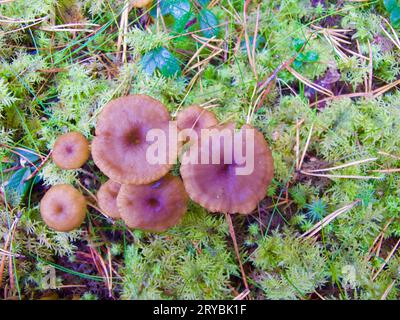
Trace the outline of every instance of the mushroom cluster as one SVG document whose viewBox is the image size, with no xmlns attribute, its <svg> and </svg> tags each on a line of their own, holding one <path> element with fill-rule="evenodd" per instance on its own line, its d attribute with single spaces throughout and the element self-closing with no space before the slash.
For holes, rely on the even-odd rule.
<svg viewBox="0 0 400 320">
<path fill-rule="evenodd" d="M 146 95 L 130 95 L 113 100 L 104 107 L 98 118 L 94 138 L 92 144 L 92 157 L 98 168 L 110 179 L 99 189 L 97 196 L 99 207 L 109 216 L 113 218 L 120 218 L 131 228 L 160 232 L 178 223 L 186 211 L 188 198 L 181 179 L 168 174 L 173 163 L 154 164 L 147 161 L 146 156 L 151 143 L 145 139 L 150 130 L 161 130 L 168 140 L 170 116 L 165 106 L 160 102 Z"/>
<path fill-rule="evenodd" d="M 177 114 L 178 133 L 189 132 L 190 139 L 182 139 L 188 147 L 182 154 L 193 153 L 199 160 L 204 154 L 212 155 L 217 147 L 220 161 L 216 163 L 199 161 L 182 163 L 180 170 L 182 179 L 170 174 L 173 162 L 159 163 L 148 162 L 147 152 L 151 144 L 147 138 L 148 133 L 154 129 L 164 134 L 168 142 L 167 148 L 162 151 L 178 155 L 178 138 L 174 136 L 171 144 L 170 116 L 166 107 L 160 102 L 146 95 L 130 95 L 110 101 L 102 110 L 98 117 L 94 138 L 91 145 L 91 152 L 94 163 L 109 179 L 97 191 L 97 204 L 102 212 L 113 219 L 122 219 L 128 227 L 157 232 L 161 232 L 179 223 L 186 211 L 189 198 L 212 212 L 235 213 L 247 214 L 252 212 L 264 197 L 267 188 L 273 177 L 273 162 L 271 153 L 262 133 L 249 125 L 245 125 L 237 132 L 234 122 L 219 126 L 215 114 L 199 106 L 189 106 Z M 43 219 L 51 228 L 60 231 L 69 231 L 79 226 L 85 218 L 86 204 L 84 196 L 70 185 L 59 185 L 51 188 L 43 197 L 40 208 Z M 89 143 L 80 133 L 72 132 L 59 137 L 54 146 L 52 155 L 54 163 L 63 169 L 75 169 L 81 167 L 89 157 Z M 212 141 L 221 140 L 221 131 L 227 132 L 231 139 L 236 139 L 237 133 L 252 132 L 253 170 L 246 175 L 238 175 L 236 171 L 245 165 L 236 153 L 230 152 L 230 161 L 226 160 L 227 154 L 224 143 L 212 144 L 200 144 L 204 138 Z M 248 140 L 241 138 L 236 143 L 246 150 Z"/>
</svg>

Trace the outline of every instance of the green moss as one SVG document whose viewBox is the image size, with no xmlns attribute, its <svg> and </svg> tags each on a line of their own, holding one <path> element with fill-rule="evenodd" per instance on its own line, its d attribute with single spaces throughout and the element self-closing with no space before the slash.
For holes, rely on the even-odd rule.
<svg viewBox="0 0 400 320">
<path fill-rule="evenodd" d="M 63 23 L 57 0 L 29 1 L 16 0 L 0 6 L 1 16 L 19 20 L 2 23 L 0 37 L 0 143 L 1 191 L 5 188 L 15 168 L 31 166 L 25 159 L 12 153 L 14 147 L 28 148 L 44 156 L 48 154 L 57 136 L 69 130 L 78 130 L 91 140 L 98 113 L 110 99 L 132 93 L 147 94 L 162 101 L 173 115 L 184 105 L 209 103 L 221 122 L 234 121 L 240 125 L 246 123 L 249 112 L 259 100 L 258 88 L 277 68 L 296 54 L 295 41 L 306 43 L 303 54 L 312 53 L 315 58 L 292 67 L 305 78 L 320 84 L 329 68 L 340 73 L 340 81 L 330 88 L 335 94 L 365 92 L 364 81 L 371 71 L 368 59 L 348 54 L 348 59 L 339 57 L 330 43 L 312 25 L 339 29 L 348 27 L 349 48 L 372 60 L 373 90 L 399 79 L 399 51 L 382 30 L 380 15 L 390 18 L 381 4 L 368 2 L 339 4 L 332 0 L 313 6 L 310 0 L 261 1 L 259 19 L 257 23 L 257 4 L 250 3 L 247 9 L 247 34 L 251 40 L 257 25 L 257 44 L 254 53 L 255 75 L 249 60 L 243 28 L 243 0 L 223 0 L 211 9 L 220 22 L 218 39 L 209 43 L 224 50 L 203 65 L 187 71 L 191 66 L 208 58 L 215 48 L 203 47 L 194 61 L 187 65 L 191 57 L 203 45 L 185 31 L 196 31 L 194 25 L 178 35 L 159 15 L 147 20 L 149 15 L 142 10 L 132 9 L 129 14 L 129 28 L 124 40 L 127 47 L 126 62 L 121 62 L 117 46 L 123 1 L 85 0 L 74 2 L 85 22 L 98 24 L 94 33 L 85 32 L 47 31 L 41 28 Z M 399 210 L 400 182 L 399 173 L 380 173 L 373 170 L 400 168 L 399 92 L 396 87 L 376 97 L 333 99 L 315 107 L 310 105 L 308 88 L 285 69 L 275 74 L 268 95 L 250 120 L 264 135 L 272 150 L 275 166 L 275 177 L 257 213 L 234 221 L 241 257 L 246 269 L 252 297 L 274 299 L 315 298 L 314 290 L 329 299 L 380 299 L 392 282 L 398 280 L 399 257 L 396 253 L 374 281 L 371 277 L 380 267 L 400 235 Z M 91 208 L 82 233 L 63 234 L 50 231 L 39 218 L 38 205 L 45 187 L 60 183 L 83 184 L 94 194 L 99 182 L 106 180 L 90 160 L 84 170 L 61 171 L 49 160 L 38 172 L 37 177 L 41 179 L 18 204 L 0 200 L 0 248 L 4 248 L 13 221 L 21 214 L 10 250 L 27 258 L 12 257 L 14 268 L 13 278 L 18 285 L 13 294 L 28 297 L 42 295 L 47 262 L 54 262 L 61 256 L 68 256 L 70 261 L 79 261 L 75 255 L 77 242 L 87 249 L 86 240 L 103 254 L 110 254 L 116 271 L 113 290 L 126 299 L 161 298 L 221 298 L 230 299 L 243 290 L 235 253 L 224 217 L 207 213 L 193 204 L 181 225 L 161 234 L 130 232 L 119 222 L 112 225 Z M 302 168 L 331 167 L 369 158 L 376 160 L 328 172 L 338 175 L 376 176 L 382 179 L 322 179 L 301 174 L 295 170 L 296 125 L 300 120 L 299 141 L 302 153 L 312 125 L 313 130 Z M 178 60 L 183 73 L 179 76 L 165 77 L 156 72 L 150 75 L 144 73 L 140 63 L 143 55 L 160 46 L 167 48 Z M 320 219 L 356 200 L 355 208 L 340 215 L 321 230 L 314 241 L 300 241 L 299 235 L 313 227 Z M 368 253 L 375 239 L 389 221 L 379 257 L 375 252 L 369 260 Z M 398 299 L 399 289 L 395 284 L 388 294 L 387 299 Z M 104 298 L 101 294 L 80 293 L 83 299 Z M 5 263 L 4 280 L 9 282 L 9 263 Z M 33 20 L 47 18 L 33 27 L 26 28 Z M 63 268 L 59 274 L 75 272 Z M 61 285 L 64 280 L 61 275 L 56 282 Z M 200 10 L 192 4 L 194 14 Z M 180 174 L 177 165 L 173 174 Z"/>
<path fill-rule="evenodd" d="M 227 252 L 227 241 L 226 243 L 227 227 L 222 217 L 212 216 L 196 206 L 192 206 L 181 225 L 159 235 L 151 235 L 136 240 L 134 244 L 128 246 L 125 252 L 125 267 L 123 271 L 123 297 L 127 299 L 153 299 L 157 298 L 172 299 L 218 299 L 230 297 L 232 294 L 227 287 L 231 275 L 237 274 L 237 269 L 231 254 Z"/>
</svg>

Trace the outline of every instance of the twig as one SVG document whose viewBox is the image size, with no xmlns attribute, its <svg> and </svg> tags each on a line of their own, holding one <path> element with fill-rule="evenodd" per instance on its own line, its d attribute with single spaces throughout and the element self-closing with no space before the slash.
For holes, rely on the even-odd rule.
<svg viewBox="0 0 400 320">
<path fill-rule="evenodd" d="M 328 168 L 316 169 L 311 170 L 307 170 L 308 173 L 319 172 L 323 172 L 335 170 L 344 168 L 352 166 L 377 160 L 377 158 L 367 158 L 369 159 L 360 160 L 337 166 Z"/>
<path fill-rule="evenodd" d="M 375 274 L 376 275 L 372 276 L 372 281 L 374 281 L 387 264 L 395 252 L 397 248 L 400 243 L 400 239 L 399 239 L 391 251 L 386 258 L 384 262 L 379 269 Z"/>
<path fill-rule="evenodd" d="M 350 175 L 341 175 L 327 174 L 323 174 L 311 173 L 307 171 L 301 170 L 300 171 L 301 174 L 318 177 L 335 178 L 357 179 L 362 179 L 360 180 L 366 179 L 364 180 L 371 179 L 381 179 L 384 177 L 378 176 L 368 176 Z"/>
<path fill-rule="evenodd" d="M 396 280 L 393 280 L 390 285 L 386 288 L 380 299 L 381 300 L 386 300 L 386 299 L 388 295 L 392 289 L 394 285 L 396 282 Z"/>
<path fill-rule="evenodd" d="M 296 121 L 296 144 L 295 148 L 296 156 L 296 170 L 299 170 L 300 156 L 300 126 L 304 123 L 304 119 L 303 119 Z"/>
<path fill-rule="evenodd" d="M 232 221 L 230 214 L 226 213 L 225 212 L 225 216 L 228 223 L 229 227 L 230 234 L 233 242 L 235 251 L 239 264 L 242 276 L 242 278 L 244 285 L 247 290 L 249 290 L 249 286 L 248 285 L 246 276 L 241 260 L 238 246 L 234 229 Z"/>
<path fill-rule="evenodd" d="M 310 142 L 313 130 L 314 124 L 315 123 L 312 123 L 306 143 L 303 153 L 298 166 L 298 170 L 300 170 L 304 161 L 305 156 Z"/>
<path fill-rule="evenodd" d="M 236 296 L 233 300 L 242 300 L 249 295 L 250 291 L 251 290 L 245 289 L 243 292 Z"/>
<path fill-rule="evenodd" d="M 305 238 L 303 239 L 308 239 L 312 237 L 320 231 L 324 227 L 339 216 L 344 213 L 349 211 L 350 210 L 359 203 L 362 201 L 358 199 L 353 202 L 335 211 L 329 215 L 327 216 L 319 222 L 314 225 L 314 226 L 304 233 L 299 237 L 300 239 Z"/>
</svg>

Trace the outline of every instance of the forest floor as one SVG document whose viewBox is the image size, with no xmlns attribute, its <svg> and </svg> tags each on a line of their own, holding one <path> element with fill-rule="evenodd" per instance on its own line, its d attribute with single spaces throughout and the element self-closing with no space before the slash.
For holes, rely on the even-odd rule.
<svg viewBox="0 0 400 320">
<path fill-rule="evenodd" d="M 132 7 L 140 0 L 0 0 L 0 297 L 6 299 L 380 299 L 399 299 L 400 187 L 400 2 L 393 0 L 377 1 L 279 0 L 171 0 L 149 1 L 146 8 Z M 213 111 L 220 122 L 234 121 L 239 125 L 250 123 L 263 133 L 272 151 L 276 173 L 264 199 L 251 215 L 211 214 L 193 202 L 181 223 L 165 232 L 153 233 L 127 229 L 123 222 L 108 219 L 92 205 L 81 228 L 68 234 L 48 229 L 40 217 L 39 202 L 51 185 L 70 183 L 92 200 L 101 183 L 107 180 L 91 159 L 81 169 L 64 171 L 57 168 L 49 156 L 56 137 L 68 131 L 79 131 L 89 139 L 93 138 L 97 115 L 106 103 L 121 96 L 141 93 L 162 101 L 173 115 L 186 106 L 196 104 Z"/>
</svg>

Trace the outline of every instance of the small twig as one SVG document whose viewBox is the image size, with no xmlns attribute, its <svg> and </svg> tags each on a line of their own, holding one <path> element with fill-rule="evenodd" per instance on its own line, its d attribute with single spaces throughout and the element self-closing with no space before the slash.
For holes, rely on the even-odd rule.
<svg viewBox="0 0 400 320">
<path fill-rule="evenodd" d="M 39 165 L 34 171 L 34 172 L 29 175 L 25 180 L 26 181 L 27 181 L 33 178 L 41 169 L 49 159 L 52 153 L 52 149 L 49 153 Z"/>
<path fill-rule="evenodd" d="M 310 87 L 322 94 L 332 97 L 334 95 L 332 91 L 325 88 L 315 83 L 314 83 L 296 71 L 291 67 L 289 65 L 285 67 L 290 73 L 300 81 L 309 87 Z"/>
<path fill-rule="evenodd" d="M 309 135 L 308 135 L 305 147 L 301 158 L 298 166 L 298 170 L 300 170 L 304 161 L 305 156 L 310 142 L 313 130 L 314 124 L 313 122 L 309 131 Z"/>
<path fill-rule="evenodd" d="M 296 121 L 296 144 L 295 148 L 296 156 L 296 170 L 299 170 L 300 156 L 300 126 L 304 123 L 304 119 L 303 119 Z"/>
<path fill-rule="evenodd" d="M 308 173 L 320 172 L 324 172 L 329 171 L 340 169 L 352 166 L 377 160 L 377 158 L 367 158 L 369 159 L 360 160 L 337 166 L 328 168 L 316 169 L 311 170 L 307 170 Z"/>
<path fill-rule="evenodd" d="M 332 221 L 342 214 L 349 211 L 361 201 L 362 200 L 358 199 L 356 200 L 350 204 L 343 207 L 335 211 L 329 215 L 327 216 L 319 222 L 314 225 L 314 226 L 304 233 L 299 237 L 300 239 L 305 238 L 303 239 L 308 239 L 312 237 L 316 234 Z"/>
<path fill-rule="evenodd" d="M 366 260 L 367 261 L 371 260 L 372 254 L 375 251 L 377 242 L 381 239 L 383 238 L 385 232 L 391 223 L 392 223 L 393 219 L 392 217 L 386 224 L 382 230 L 375 239 L 372 244 L 369 250 L 368 249 L 368 254 Z"/>
<path fill-rule="evenodd" d="M 16 217 L 13 222 L 11 226 L 7 237 L 5 243 L 3 250 L 7 251 L 7 249 L 9 245 L 12 240 L 14 232 L 14 228 L 15 228 L 19 220 L 22 215 L 22 212 L 18 212 Z M 1 286 L 3 281 L 3 276 L 5 265 L 5 263 L 7 255 L 3 255 L 0 265 L 0 288 Z"/>
<path fill-rule="evenodd" d="M 245 289 L 243 292 L 236 296 L 233 300 L 242 300 L 249 295 L 250 291 L 251 290 Z"/>
<path fill-rule="evenodd" d="M 393 287 L 396 282 L 396 280 L 393 280 L 390 285 L 386 288 L 380 299 L 381 300 L 386 300 L 386 299 Z"/>
<path fill-rule="evenodd" d="M 300 173 L 306 175 L 318 177 L 335 178 L 357 179 L 379 179 L 377 180 L 384 178 L 380 176 L 368 176 L 350 175 L 341 175 L 327 174 L 323 174 L 311 173 L 307 171 L 300 170 Z"/>
<path fill-rule="evenodd" d="M 239 264 L 242 276 L 242 278 L 244 285 L 247 290 L 249 290 L 249 286 L 248 285 L 246 276 L 241 260 L 238 246 L 234 229 L 232 221 L 230 214 L 225 213 L 225 216 L 228 223 L 229 227 L 230 234 L 233 242 L 235 251 Z"/>
<path fill-rule="evenodd" d="M 379 269 L 375 274 L 376 275 L 372 276 L 372 281 L 374 281 L 387 264 L 397 249 L 400 243 L 400 239 L 399 239 L 391 251 L 386 258 L 384 262 Z"/>
</svg>

